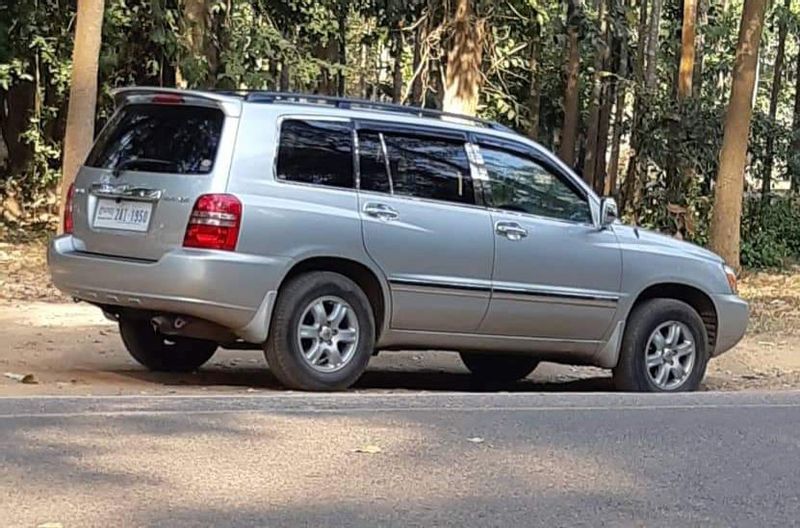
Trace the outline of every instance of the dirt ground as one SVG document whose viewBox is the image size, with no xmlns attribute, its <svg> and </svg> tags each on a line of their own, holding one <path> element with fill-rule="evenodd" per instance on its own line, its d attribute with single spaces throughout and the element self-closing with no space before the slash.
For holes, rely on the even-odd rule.
<svg viewBox="0 0 800 528">
<path fill-rule="evenodd" d="M 50 283 L 46 268 L 43 242 L 0 243 L 0 396 L 48 394 L 93 395 L 105 394 L 242 393 L 280 390 L 259 351 L 219 351 L 203 369 L 191 374 L 160 374 L 147 372 L 130 358 L 122 345 L 115 324 L 105 319 L 98 309 L 84 303 L 73 303 L 59 294 Z M 759 272 L 744 275 L 740 293 L 750 301 L 753 314 L 748 335 L 734 350 L 711 362 L 704 385 L 707 390 L 777 390 L 800 389 L 800 266 L 784 273 Z M 448 352 L 425 351 L 421 352 L 386 352 L 372 359 L 368 372 L 357 385 L 356 390 L 386 391 L 421 390 L 483 390 L 472 385 L 469 376 L 456 355 Z M 511 391 L 566 391 L 611 390 L 609 372 L 594 368 L 542 364 L 529 379 L 500 389 Z M 5 374 L 32 375 L 32 383 L 23 383 Z"/>
</svg>

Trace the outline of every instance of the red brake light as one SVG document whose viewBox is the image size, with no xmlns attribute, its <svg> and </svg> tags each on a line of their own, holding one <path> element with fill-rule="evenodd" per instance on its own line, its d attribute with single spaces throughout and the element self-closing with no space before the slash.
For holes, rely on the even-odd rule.
<svg viewBox="0 0 800 528">
<path fill-rule="evenodd" d="M 154 95 L 151 99 L 151 103 L 170 104 L 181 104 L 184 102 L 184 98 L 178 95 L 168 94 L 163 94 L 159 95 Z"/>
<path fill-rule="evenodd" d="M 65 201 L 63 223 L 63 233 L 70 234 L 73 232 L 74 225 L 73 214 L 73 200 L 75 188 L 72 182 L 68 188 L 68 192 Z"/>
<path fill-rule="evenodd" d="M 227 194 L 207 194 L 199 196 L 192 211 L 187 227 L 183 247 L 226 250 L 231 251 L 235 250 L 238 240 L 242 211 L 242 204 L 235 196 Z"/>
</svg>

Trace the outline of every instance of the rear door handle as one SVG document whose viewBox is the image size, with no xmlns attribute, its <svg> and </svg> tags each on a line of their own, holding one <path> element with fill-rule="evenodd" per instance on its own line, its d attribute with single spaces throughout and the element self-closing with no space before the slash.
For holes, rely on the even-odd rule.
<svg viewBox="0 0 800 528">
<path fill-rule="evenodd" d="M 382 203 L 371 202 L 364 205 L 363 212 L 368 215 L 379 219 L 385 221 L 395 220 L 399 217 L 399 213 L 392 207 Z"/>
<path fill-rule="evenodd" d="M 495 232 L 499 235 L 503 236 L 511 240 L 519 240 L 528 236 L 528 231 L 519 224 L 515 222 L 500 221 L 495 224 Z"/>
</svg>

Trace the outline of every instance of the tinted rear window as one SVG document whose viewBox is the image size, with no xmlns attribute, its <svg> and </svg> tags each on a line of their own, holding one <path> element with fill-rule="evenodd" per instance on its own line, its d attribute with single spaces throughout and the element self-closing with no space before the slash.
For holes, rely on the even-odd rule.
<svg viewBox="0 0 800 528">
<path fill-rule="evenodd" d="M 352 188 L 354 180 L 353 173 L 352 136 L 350 124 L 345 122 L 304 120 L 285 120 L 281 126 L 277 165 L 277 175 L 279 179 L 290 181 L 337 187 Z"/>
<path fill-rule="evenodd" d="M 114 115 L 99 137 L 87 159 L 86 166 L 99 168 L 185 174 L 205 174 L 212 170 L 224 120 L 224 113 L 219 109 L 193 106 L 143 105 L 127 105 Z"/>
</svg>

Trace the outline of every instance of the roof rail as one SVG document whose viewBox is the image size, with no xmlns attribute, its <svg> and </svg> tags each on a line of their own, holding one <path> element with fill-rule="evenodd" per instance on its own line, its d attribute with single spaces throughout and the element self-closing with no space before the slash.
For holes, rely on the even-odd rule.
<svg viewBox="0 0 800 528">
<path fill-rule="evenodd" d="M 421 117 L 441 119 L 446 118 L 464 121 L 477 125 L 504 132 L 514 132 L 510 128 L 495 122 L 484 120 L 479 118 L 436 110 L 391 103 L 378 102 L 360 99 L 308 94 L 262 91 L 244 91 L 239 93 L 247 102 L 270 103 L 286 103 L 326 105 L 343 109 L 370 110 L 399 113 Z M 230 91 L 231 96 L 238 93 L 235 91 Z"/>
</svg>

